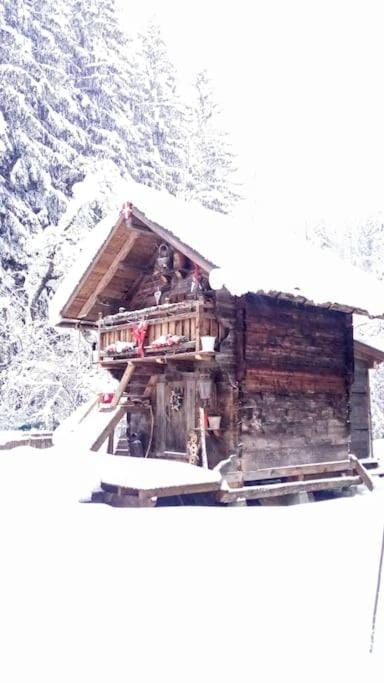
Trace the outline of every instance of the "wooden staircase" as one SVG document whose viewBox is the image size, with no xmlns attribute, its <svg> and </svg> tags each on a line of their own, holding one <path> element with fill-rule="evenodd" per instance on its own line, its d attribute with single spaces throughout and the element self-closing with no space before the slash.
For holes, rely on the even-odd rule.
<svg viewBox="0 0 384 683">
<path fill-rule="evenodd" d="M 108 439 L 112 442 L 115 429 L 128 411 L 148 410 L 150 406 L 150 398 L 156 384 L 161 368 L 157 369 L 150 365 L 141 365 L 136 369 L 135 363 L 128 361 L 120 379 L 118 387 L 111 404 L 100 403 L 98 395 L 71 415 L 72 416 L 55 430 L 53 437 L 54 444 L 69 440 L 74 443 L 74 447 L 98 452 Z M 121 443 L 117 446 L 123 455 L 127 453 L 126 444 Z M 154 369 L 158 372 L 155 375 Z"/>
<path fill-rule="evenodd" d="M 359 459 L 359 461 L 361 464 L 369 473 L 372 476 L 384 477 L 384 467 L 381 465 L 379 460 L 373 457 L 365 458 Z"/>
<path fill-rule="evenodd" d="M 133 361 L 128 361 L 121 378 L 113 399 L 111 406 L 111 410 L 115 409 L 119 406 L 123 409 L 122 416 L 130 411 L 136 412 L 150 409 L 150 398 L 155 388 L 161 369 L 158 370 L 152 366 L 141 364 L 137 364 Z M 108 452 L 118 455 L 127 455 L 128 451 L 128 441 L 125 431 L 118 439 L 115 445 L 113 443 L 113 436 L 115 428 L 118 423 L 111 422 L 107 435 L 110 439 Z"/>
</svg>

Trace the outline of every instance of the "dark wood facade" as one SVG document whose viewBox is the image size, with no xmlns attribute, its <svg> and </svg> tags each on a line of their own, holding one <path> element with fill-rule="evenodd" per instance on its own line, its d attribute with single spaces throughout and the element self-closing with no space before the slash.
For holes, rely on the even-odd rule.
<svg viewBox="0 0 384 683">
<path fill-rule="evenodd" d="M 367 361 L 357 357 L 355 360 L 355 367 L 354 380 L 351 393 L 351 451 L 359 458 L 367 458 L 372 456 L 372 436 L 371 419 L 370 400 L 369 373 L 370 365 Z"/>
<path fill-rule="evenodd" d="M 354 375 L 354 380 L 351 389 L 351 452 L 361 459 L 372 457 L 372 440 L 373 438 L 372 431 L 370 389 L 370 375 L 369 371 L 374 368 L 380 363 L 384 361 L 384 352 L 381 350 L 362 341 L 355 340 L 354 345 L 355 370 Z"/>
<path fill-rule="evenodd" d="M 248 483 L 257 480 L 257 471 L 264 468 L 342 461 L 351 451 L 351 411 L 357 410 L 352 401 L 358 385 L 353 385 L 354 359 L 352 317 L 350 313 L 306 304 L 280 295 L 275 297 L 249 293 L 237 298 L 224 289 L 213 291 L 209 285 L 209 273 L 214 265 L 161 228 L 143 219 L 137 212 L 128 221 L 120 219 L 78 284 L 63 310 L 63 319 L 87 321 L 98 326 L 100 363 L 120 382 L 115 401 L 124 400 L 129 429 L 139 435 L 145 451 L 152 456 L 188 460 L 187 442 L 195 431 L 202 450 L 204 440 L 210 468 L 236 451 L 240 454 L 241 478 Z M 206 416 L 221 416 L 220 428 L 214 429 L 200 422 L 202 405 Z M 209 399 L 201 400 L 200 381 L 209 376 L 213 382 Z M 202 336 L 216 337 L 214 351 L 202 349 Z M 145 324 L 142 353 L 136 346 L 139 324 Z M 155 342 L 176 337 L 178 342 L 170 346 Z M 161 298 L 155 302 L 156 291 Z"/>
<path fill-rule="evenodd" d="M 349 448 L 349 400 L 353 369 L 352 319 L 350 315 L 252 295 L 248 295 L 243 302 L 243 318 L 244 352 L 240 367 L 240 385 L 242 389 L 242 440 L 244 444 L 244 468 L 250 472 L 261 467 L 277 466 L 285 464 L 333 460 L 345 457 Z"/>
</svg>

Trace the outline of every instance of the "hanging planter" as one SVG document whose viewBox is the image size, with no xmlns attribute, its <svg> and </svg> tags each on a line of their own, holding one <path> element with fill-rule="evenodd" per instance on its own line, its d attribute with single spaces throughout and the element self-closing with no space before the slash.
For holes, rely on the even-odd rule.
<svg viewBox="0 0 384 683">
<path fill-rule="evenodd" d="M 209 429 L 213 430 L 214 431 L 218 431 L 220 428 L 221 420 L 221 416 L 208 416 L 208 423 Z"/>
<path fill-rule="evenodd" d="M 215 343 L 216 337 L 214 336 L 201 336 L 201 341 L 202 351 L 209 352 L 213 352 L 215 349 Z"/>
</svg>

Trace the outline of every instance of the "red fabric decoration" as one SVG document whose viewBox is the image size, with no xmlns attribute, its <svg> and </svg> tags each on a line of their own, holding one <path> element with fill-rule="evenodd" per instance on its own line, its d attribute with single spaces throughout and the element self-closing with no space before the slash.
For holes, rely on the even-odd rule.
<svg viewBox="0 0 384 683">
<path fill-rule="evenodd" d="M 141 357 L 144 357 L 144 342 L 146 334 L 148 327 L 148 323 L 141 320 L 138 324 L 133 327 L 132 331 L 133 337 L 137 344 L 138 352 Z"/>
<path fill-rule="evenodd" d="M 108 404 L 112 403 L 114 395 L 114 393 L 105 393 L 99 395 L 99 402 L 103 404 Z"/>
</svg>

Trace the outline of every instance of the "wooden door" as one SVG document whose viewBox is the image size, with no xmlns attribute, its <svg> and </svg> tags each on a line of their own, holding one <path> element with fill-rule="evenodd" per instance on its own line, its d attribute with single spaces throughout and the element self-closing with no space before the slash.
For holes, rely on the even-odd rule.
<svg viewBox="0 0 384 683">
<path fill-rule="evenodd" d="M 170 381 L 163 377 L 158 383 L 156 393 L 156 451 L 160 455 L 166 451 L 171 452 L 186 453 L 186 444 L 188 432 L 195 427 L 195 380 L 193 376 L 190 378 L 173 379 Z"/>
</svg>

